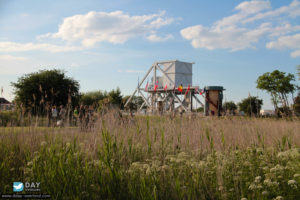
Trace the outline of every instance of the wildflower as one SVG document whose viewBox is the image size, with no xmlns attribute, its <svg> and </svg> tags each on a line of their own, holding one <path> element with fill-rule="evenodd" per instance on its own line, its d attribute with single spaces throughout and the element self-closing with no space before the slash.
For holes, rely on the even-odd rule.
<svg viewBox="0 0 300 200">
<path fill-rule="evenodd" d="M 269 192 L 267 191 L 263 191 L 262 194 L 263 195 L 265 196 L 269 194 Z"/>
<path fill-rule="evenodd" d="M 145 171 L 151 167 L 147 164 L 143 164 L 143 168 Z"/>
<path fill-rule="evenodd" d="M 205 162 L 204 161 L 200 161 L 197 166 L 199 169 L 200 169 L 205 167 Z"/>
<path fill-rule="evenodd" d="M 251 163 L 248 161 L 246 161 L 242 164 L 245 166 L 251 166 Z"/>
<path fill-rule="evenodd" d="M 41 144 L 41 146 L 45 146 L 47 143 L 44 141 L 42 141 Z"/>
<path fill-rule="evenodd" d="M 289 180 L 288 183 L 289 186 L 295 189 L 297 189 L 297 182 L 294 180 Z"/>
<path fill-rule="evenodd" d="M 151 169 L 149 168 L 151 167 L 147 168 L 146 173 L 146 175 L 150 175 L 151 173 Z"/>
<path fill-rule="evenodd" d="M 134 168 L 138 168 L 140 164 L 139 162 L 134 162 L 130 165 Z"/>
<path fill-rule="evenodd" d="M 98 160 L 94 160 L 93 162 L 94 166 L 100 166 L 100 161 Z"/>
<path fill-rule="evenodd" d="M 275 181 L 271 183 L 273 184 L 272 185 L 276 187 L 279 186 L 279 183 Z"/>
<path fill-rule="evenodd" d="M 262 168 L 264 172 L 268 172 L 269 168 L 266 166 Z"/>
<path fill-rule="evenodd" d="M 259 183 L 261 180 L 261 176 L 258 176 L 256 177 L 254 182 L 257 183 Z"/>
<path fill-rule="evenodd" d="M 260 184 L 255 187 L 258 189 L 262 189 L 263 188 L 261 184 Z"/>
<path fill-rule="evenodd" d="M 31 161 L 27 163 L 27 166 L 32 166 L 33 162 Z"/>
<path fill-rule="evenodd" d="M 251 183 L 248 189 L 251 190 L 255 190 L 256 189 L 256 185 L 252 183 L 252 185 Z"/>
<path fill-rule="evenodd" d="M 70 147 L 70 143 L 68 141 L 66 144 L 66 149 L 69 149 Z"/>
<path fill-rule="evenodd" d="M 168 165 L 163 165 L 162 168 L 162 170 L 167 171 L 170 169 Z"/>
<path fill-rule="evenodd" d="M 276 173 L 282 171 L 284 169 L 281 165 L 277 164 L 275 167 L 270 169 L 271 174 L 272 173 Z"/>
<path fill-rule="evenodd" d="M 257 153 L 262 153 L 263 152 L 263 148 L 258 148 L 256 149 Z"/>
<path fill-rule="evenodd" d="M 180 158 L 185 159 L 189 157 L 185 152 L 181 152 L 178 154 L 178 158 Z"/>
<path fill-rule="evenodd" d="M 244 197 L 242 198 L 240 199 L 242 200 L 246 200 L 248 199 Z"/>
<path fill-rule="evenodd" d="M 264 180 L 264 185 L 268 186 L 269 187 L 273 186 L 272 185 L 272 181 L 271 180 L 267 178 L 267 179 Z"/>
<path fill-rule="evenodd" d="M 282 200 L 285 199 L 281 196 L 277 196 L 275 200 Z"/>
<path fill-rule="evenodd" d="M 300 174 L 294 174 L 294 178 L 296 178 L 300 177 Z"/>
</svg>

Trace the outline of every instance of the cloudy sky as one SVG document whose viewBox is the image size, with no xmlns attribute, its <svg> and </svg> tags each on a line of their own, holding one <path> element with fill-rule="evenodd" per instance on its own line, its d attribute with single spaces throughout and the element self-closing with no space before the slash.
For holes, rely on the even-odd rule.
<svg viewBox="0 0 300 200">
<path fill-rule="evenodd" d="M 251 94 L 263 98 L 264 102 L 264 108 L 272 108 L 269 95 L 256 89 L 256 80 L 259 75 L 277 69 L 284 72 L 296 74 L 297 70 L 296 66 L 300 64 L 300 1 L 296 0 L 278 1 L 255 0 L 249 1 L 208 1 L 202 0 L 186 1 L 178 0 L 150 1 L 132 0 L 108 1 L 94 0 L 77 1 L 45 0 L 41 1 L 33 0 L 0 0 L 0 85 L 4 91 L 3 96 L 11 100 L 13 96 L 13 89 L 10 84 L 26 73 L 34 72 L 43 69 L 64 69 L 67 74 L 80 82 L 82 92 L 94 90 L 110 90 L 119 86 L 124 95 L 130 94 L 135 88 L 138 82 L 154 61 L 178 59 L 182 61 L 195 62 L 193 73 L 193 84 L 201 87 L 211 85 L 220 85 L 226 87 L 225 98 L 237 102 Z"/>
</svg>

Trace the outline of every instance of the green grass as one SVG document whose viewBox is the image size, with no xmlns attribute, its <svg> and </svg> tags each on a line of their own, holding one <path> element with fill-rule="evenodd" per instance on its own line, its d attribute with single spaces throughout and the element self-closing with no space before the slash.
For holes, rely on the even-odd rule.
<svg viewBox="0 0 300 200">
<path fill-rule="evenodd" d="M 300 199 L 300 148 L 299 121 L 295 120 L 290 121 L 284 120 L 236 118 L 227 119 L 205 118 L 190 119 L 186 118 L 178 118 L 171 120 L 166 117 L 141 117 L 122 125 L 110 115 L 102 118 L 91 132 L 81 132 L 76 128 L 15 127 L 0 128 L 0 193 L 12 193 L 12 181 L 30 181 L 41 182 L 41 188 L 43 193 L 51 194 L 52 199 L 243 199 Z"/>
</svg>

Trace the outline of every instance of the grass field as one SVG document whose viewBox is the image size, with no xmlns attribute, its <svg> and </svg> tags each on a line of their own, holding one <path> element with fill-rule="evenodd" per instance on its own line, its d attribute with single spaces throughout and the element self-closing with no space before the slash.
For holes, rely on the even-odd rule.
<svg viewBox="0 0 300 200">
<path fill-rule="evenodd" d="M 234 117 L 230 118 L 202 118 L 198 117 L 190 119 L 186 117 L 171 119 L 167 117 L 136 117 L 128 120 L 123 124 L 109 114 L 97 121 L 92 131 L 82 132 L 77 128 L 15 127 L 0 128 L 0 193 L 12 193 L 12 181 L 30 181 L 41 182 L 41 192 L 50 194 L 53 199 L 300 199 L 300 119 L 263 119 Z"/>
</svg>

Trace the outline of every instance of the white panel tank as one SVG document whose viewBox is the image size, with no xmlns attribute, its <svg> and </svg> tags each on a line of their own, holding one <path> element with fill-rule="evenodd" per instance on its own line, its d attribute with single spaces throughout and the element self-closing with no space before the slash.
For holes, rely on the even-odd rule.
<svg viewBox="0 0 300 200">
<path fill-rule="evenodd" d="M 174 61 L 164 62 L 163 65 L 163 70 L 175 84 L 175 88 L 176 87 L 180 86 L 181 84 L 185 87 L 189 86 L 188 85 L 192 86 L 192 67 L 193 63 L 183 62 L 176 60 Z M 163 76 L 163 83 L 164 87 L 167 83 L 168 88 L 173 88 L 174 86 L 171 82 L 167 77 Z"/>
</svg>

